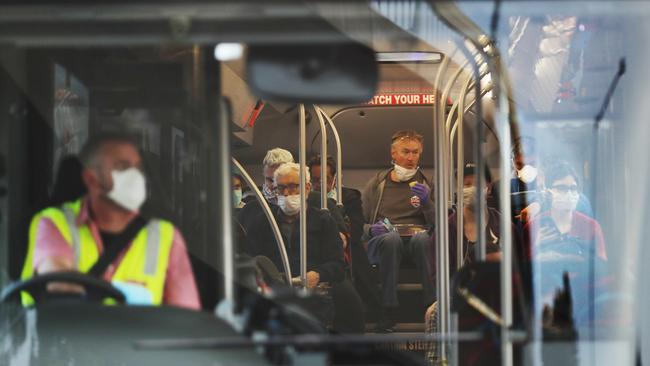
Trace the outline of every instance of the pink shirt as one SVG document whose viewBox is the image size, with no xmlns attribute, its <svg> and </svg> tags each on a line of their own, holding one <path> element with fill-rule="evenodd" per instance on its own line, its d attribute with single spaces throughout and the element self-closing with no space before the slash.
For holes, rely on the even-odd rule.
<svg viewBox="0 0 650 366">
<path fill-rule="evenodd" d="M 166 275 L 163 298 L 163 304 L 200 310 L 200 301 L 195 281 L 186 248 L 186 244 L 180 232 L 175 228 Z M 45 259 L 56 257 L 69 259 L 74 262 L 74 253 L 72 248 L 64 238 L 52 221 L 47 218 L 42 218 L 38 223 L 34 253 L 33 264 L 36 272 Z M 84 198 L 79 216 L 77 218 L 77 226 L 88 225 L 93 237 L 100 255 L 104 251 L 99 230 L 96 224 L 91 218 L 89 210 L 88 200 Z M 125 252 L 130 248 L 131 243 L 107 269 L 103 277 L 106 281 L 110 281 L 123 258 Z"/>
</svg>

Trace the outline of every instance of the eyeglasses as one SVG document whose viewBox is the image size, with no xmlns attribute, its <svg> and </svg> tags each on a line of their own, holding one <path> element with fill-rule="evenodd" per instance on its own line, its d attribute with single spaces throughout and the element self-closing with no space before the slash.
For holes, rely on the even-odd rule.
<svg viewBox="0 0 650 366">
<path fill-rule="evenodd" d="M 578 193 L 579 189 L 577 185 L 555 185 L 550 188 L 560 193 L 570 193 L 568 192 L 574 193 Z"/>
<path fill-rule="evenodd" d="M 278 185 L 275 187 L 275 191 L 280 194 L 284 194 L 286 190 L 290 193 L 293 193 L 298 192 L 300 185 L 294 183 L 290 183 L 286 185 Z"/>
</svg>

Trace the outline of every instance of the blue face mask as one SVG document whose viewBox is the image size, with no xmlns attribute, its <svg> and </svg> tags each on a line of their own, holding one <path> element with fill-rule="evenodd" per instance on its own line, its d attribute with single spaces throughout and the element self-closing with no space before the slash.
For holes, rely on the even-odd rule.
<svg viewBox="0 0 650 366">
<path fill-rule="evenodd" d="M 233 206 L 235 207 L 239 207 L 241 203 L 243 194 L 241 189 L 235 189 L 237 190 L 233 190 L 233 198 L 232 196 L 233 202 Z"/>
<path fill-rule="evenodd" d="M 337 193 L 335 189 L 331 189 L 327 194 L 327 197 L 334 200 L 337 200 Z"/>
</svg>

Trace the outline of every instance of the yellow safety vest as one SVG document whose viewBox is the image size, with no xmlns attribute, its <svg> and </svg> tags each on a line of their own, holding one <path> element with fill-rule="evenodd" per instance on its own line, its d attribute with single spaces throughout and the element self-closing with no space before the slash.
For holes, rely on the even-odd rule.
<svg viewBox="0 0 650 366">
<path fill-rule="evenodd" d="M 167 269 L 173 240 L 174 228 L 170 222 L 153 218 L 137 234 L 112 277 L 111 280 L 134 283 L 146 287 L 152 296 L 153 305 L 161 305 L 163 296 Z M 60 208 L 54 207 L 48 208 L 36 214 L 30 223 L 29 234 L 29 240 L 24 268 L 21 274 L 21 279 L 25 280 L 33 277 L 33 257 L 38 226 L 40 220 L 46 218 L 51 220 L 66 241 L 73 249 L 76 269 L 86 274 L 99 258 L 97 246 L 88 225 L 77 226 L 76 221 L 81 209 L 82 199 L 76 201 L 63 204 Z M 34 303 L 33 299 L 27 292 L 21 293 L 23 305 L 28 306 Z"/>
</svg>

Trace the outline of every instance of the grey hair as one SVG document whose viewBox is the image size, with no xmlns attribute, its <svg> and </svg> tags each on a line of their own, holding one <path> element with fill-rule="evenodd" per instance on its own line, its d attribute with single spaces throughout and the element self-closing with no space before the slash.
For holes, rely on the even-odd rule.
<svg viewBox="0 0 650 366">
<path fill-rule="evenodd" d="M 281 175 L 285 175 L 293 171 L 294 171 L 300 174 L 300 165 L 296 163 L 291 162 L 287 163 L 284 163 L 279 166 L 274 173 L 274 183 L 277 184 L 278 177 Z M 309 169 L 307 166 L 305 171 L 306 177 L 306 182 L 310 184 L 310 174 Z"/>
<path fill-rule="evenodd" d="M 278 166 L 285 163 L 294 163 L 294 159 L 291 153 L 284 149 L 278 147 L 268 151 L 263 161 L 263 167 L 273 167 Z"/>
</svg>

